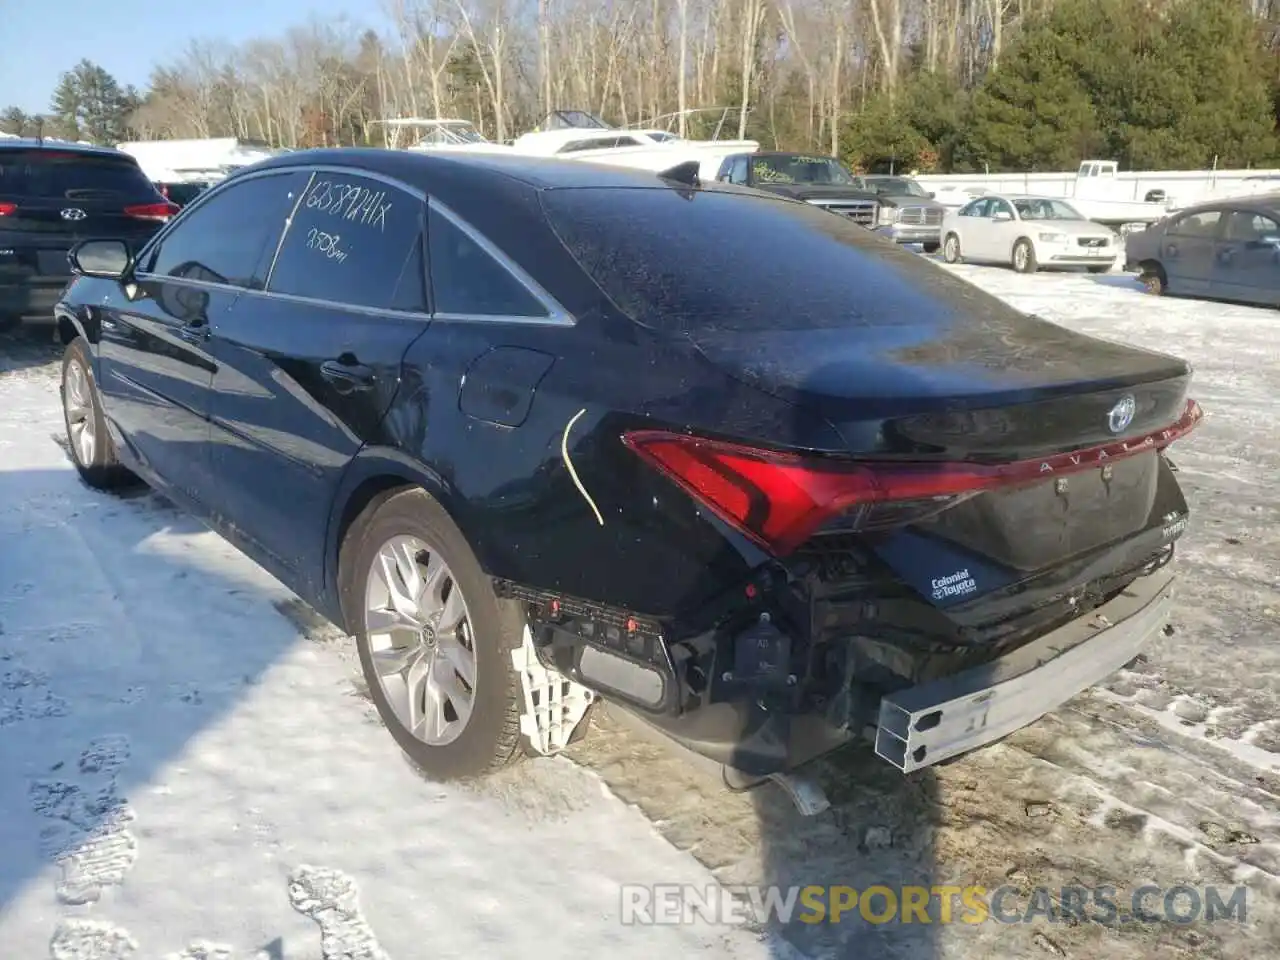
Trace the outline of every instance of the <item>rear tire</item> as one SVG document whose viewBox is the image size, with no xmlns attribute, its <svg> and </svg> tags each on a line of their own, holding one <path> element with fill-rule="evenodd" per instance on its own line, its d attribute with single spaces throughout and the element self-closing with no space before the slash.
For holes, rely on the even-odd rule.
<svg viewBox="0 0 1280 960">
<path fill-rule="evenodd" d="M 433 780 L 453 780 L 484 776 L 521 757 L 520 716 L 523 693 L 510 654 L 521 646 L 526 622 L 519 603 L 498 598 L 467 540 L 442 506 L 422 489 L 400 489 L 374 500 L 351 526 L 339 554 L 339 586 L 342 610 L 349 630 L 355 635 L 360 662 L 370 695 L 383 722 L 408 758 Z"/>
<path fill-rule="evenodd" d="M 943 242 L 943 255 L 944 259 L 947 263 L 954 264 L 959 262 L 961 258 L 961 252 L 960 241 L 957 235 L 953 233 L 948 233 Z"/>
<path fill-rule="evenodd" d="M 1149 295 L 1158 296 L 1163 295 L 1167 289 L 1167 278 L 1160 264 L 1144 264 L 1139 279 L 1145 290 Z"/>
<path fill-rule="evenodd" d="M 72 461 L 84 482 L 95 489 L 110 490 L 138 483 L 137 478 L 119 463 L 114 443 L 108 430 L 88 350 L 83 339 L 77 337 L 65 348 L 60 389 L 68 447 Z"/>
<path fill-rule="evenodd" d="M 1028 274 L 1038 271 L 1038 264 L 1033 246 L 1029 240 L 1024 238 L 1018 240 L 1013 247 L 1012 256 L 1012 266 L 1016 272 Z"/>
<path fill-rule="evenodd" d="M 942 245 L 938 242 L 931 242 L 929 243 L 923 243 L 922 246 L 923 252 L 928 255 L 932 255 L 937 253 Z"/>
</svg>

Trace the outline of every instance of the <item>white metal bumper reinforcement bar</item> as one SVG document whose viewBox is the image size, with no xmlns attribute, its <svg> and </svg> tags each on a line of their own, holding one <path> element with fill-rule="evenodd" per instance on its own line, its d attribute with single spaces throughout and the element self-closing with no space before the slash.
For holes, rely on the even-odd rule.
<svg viewBox="0 0 1280 960">
<path fill-rule="evenodd" d="M 1037 720 L 1084 689 L 1098 683 L 1132 660 L 1151 636 L 1165 626 L 1173 598 L 1173 573 L 1166 569 L 1141 578 L 1099 609 L 987 664 L 882 698 L 875 737 L 875 753 L 907 774 L 993 742 Z"/>
</svg>

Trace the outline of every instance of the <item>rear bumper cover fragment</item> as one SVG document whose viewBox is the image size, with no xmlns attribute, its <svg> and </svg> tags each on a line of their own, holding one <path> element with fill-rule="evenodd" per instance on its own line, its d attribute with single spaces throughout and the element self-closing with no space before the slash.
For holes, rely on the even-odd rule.
<svg viewBox="0 0 1280 960">
<path fill-rule="evenodd" d="M 1139 579 L 1102 607 L 990 663 L 884 697 L 880 704 L 874 752 L 907 774 L 991 743 L 1037 720 L 1083 690 L 1098 683 L 1132 660 L 1150 637 L 1165 626 L 1173 600 L 1173 572 L 1163 570 Z"/>
</svg>

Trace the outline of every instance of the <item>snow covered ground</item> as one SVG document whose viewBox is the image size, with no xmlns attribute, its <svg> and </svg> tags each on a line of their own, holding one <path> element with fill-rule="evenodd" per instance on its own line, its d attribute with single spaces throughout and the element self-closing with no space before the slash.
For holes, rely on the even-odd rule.
<svg viewBox="0 0 1280 960">
<path fill-rule="evenodd" d="M 830 813 L 803 820 L 775 787 L 732 795 L 675 756 L 603 717 L 571 759 L 533 761 L 477 787 L 425 783 L 403 760 L 359 693 L 349 644 L 227 544 L 149 493 L 123 500 L 84 489 L 53 437 L 61 432 L 53 351 L 28 339 L 0 338 L 0 949 L 3 960 L 340 960 L 693 955 L 730 958 L 843 957 L 1254 958 L 1280 943 L 1280 509 L 1273 481 L 1280 469 L 1280 316 L 1273 311 L 1144 297 L 1126 276 L 1020 276 L 999 268 L 950 267 L 1021 307 L 1085 332 L 1176 352 L 1194 361 L 1206 424 L 1174 454 L 1194 515 L 1181 555 L 1181 601 L 1173 634 L 1154 643 L 1138 665 L 999 745 L 909 780 L 857 749 L 820 764 L 816 772 L 834 802 Z M 793 925 L 766 937 L 738 927 L 622 925 L 620 883 L 722 883 L 1014 885 L 1112 884 L 1124 894 L 1143 884 L 1249 886 L 1247 921 L 1207 925 L 1059 923 Z"/>
</svg>

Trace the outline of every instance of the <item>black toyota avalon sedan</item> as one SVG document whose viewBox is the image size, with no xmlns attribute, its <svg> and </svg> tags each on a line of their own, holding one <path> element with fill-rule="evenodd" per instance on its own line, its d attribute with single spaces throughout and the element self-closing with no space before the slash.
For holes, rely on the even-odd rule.
<svg viewBox="0 0 1280 960">
<path fill-rule="evenodd" d="M 327 150 L 291 153 L 242 170 L 199 196 L 145 246 L 95 238 L 72 251 L 76 279 L 55 309 L 65 351 L 63 394 L 70 449 L 84 481 L 100 489 L 142 480 L 199 516 L 354 637 L 374 701 L 396 742 L 433 777 L 477 776 L 531 750 L 552 753 L 585 729 L 584 716 L 602 699 L 746 779 L 786 774 L 837 745 L 868 735 L 879 755 L 905 772 L 959 755 L 1028 723 L 1129 661 L 1169 615 L 1172 558 L 1188 509 L 1166 454 L 1200 420 L 1183 360 L 1081 335 L 1023 314 L 935 265 L 810 204 L 698 179 L 692 164 L 658 174 L 581 162 L 483 154 Z"/>
</svg>

